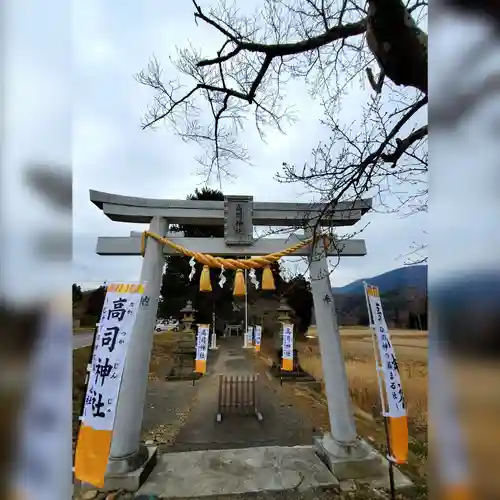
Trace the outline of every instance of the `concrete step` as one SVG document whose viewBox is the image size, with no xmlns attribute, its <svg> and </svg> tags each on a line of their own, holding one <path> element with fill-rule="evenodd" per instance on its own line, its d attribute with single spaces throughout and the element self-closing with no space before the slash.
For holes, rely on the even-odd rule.
<svg viewBox="0 0 500 500">
<path fill-rule="evenodd" d="M 225 497 L 236 498 L 304 500 L 310 498 L 322 498 L 324 492 L 331 495 L 339 490 L 339 483 L 317 456 L 313 446 L 296 446 L 292 447 L 268 446 L 241 449 L 197 451 L 165 454 L 159 457 L 154 470 L 137 493 L 145 498 L 149 496 L 165 499 L 180 499 L 185 498 L 205 500 Z"/>
</svg>

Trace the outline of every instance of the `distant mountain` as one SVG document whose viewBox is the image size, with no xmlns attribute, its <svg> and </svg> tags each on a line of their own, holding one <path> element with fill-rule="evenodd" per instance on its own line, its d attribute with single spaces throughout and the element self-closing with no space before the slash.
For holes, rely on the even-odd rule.
<svg viewBox="0 0 500 500">
<path fill-rule="evenodd" d="M 335 304 L 340 324 L 345 326 L 368 325 L 368 314 L 364 292 L 363 281 L 378 287 L 381 293 L 385 319 L 390 328 L 427 329 L 427 265 L 414 265 L 400 268 L 369 278 L 357 280 L 343 287 L 333 287 L 332 290 L 335 296 Z"/>
<path fill-rule="evenodd" d="M 412 266 L 407 266 L 392 270 L 374 277 L 357 280 L 343 287 L 332 287 L 332 292 L 336 295 L 362 295 L 364 292 L 363 281 L 378 287 L 381 293 L 385 293 L 397 290 L 412 288 L 416 291 L 427 293 L 427 265 L 414 265 Z"/>
</svg>

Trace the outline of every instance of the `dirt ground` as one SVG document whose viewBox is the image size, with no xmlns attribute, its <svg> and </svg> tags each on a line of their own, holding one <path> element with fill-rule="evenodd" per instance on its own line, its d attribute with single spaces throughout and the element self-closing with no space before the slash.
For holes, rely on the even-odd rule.
<svg viewBox="0 0 500 500">
<path fill-rule="evenodd" d="M 426 495 L 427 460 L 428 371 L 427 358 L 428 332 L 401 330 L 390 330 L 391 336 L 398 362 L 407 406 L 410 435 L 409 448 L 410 452 L 408 465 L 402 468 L 417 485 L 417 495 Z M 341 343 L 345 359 L 350 392 L 355 409 L 358 433 L 383 450 L 385 438 L 384 428 L 380 419 L 380 399 L 374 359 L 373 342 L 369 328 L 341 328 Z M 318 380 L 322 380 L 322 367 L 318 339 L 307 339 L 297 344 L 301 366 Z M 318 417 L 320 413 L 316 410 L 311 413 Z M 319 397 L 324 401 L 323 394 Z"/>
<path fill-rule="evenodd" d="M 397 330 L 390 332 L 400 370 L 410 423 L 419 430 L 426 431 L 427 427 L 428 385 L 428 351 L 427 347 L 428 339 L 427 333 L 407 330 Z M 369 328 L 349 328 L 341 330 L 341 340 L 342 348 L 346 362 L 346 367 L 351 395 L 355 404 L 365 411 L 375 416 L 380 414 L 380 399 L 375 364 L 373 342 Z M 303 340 L 297 343 L 301 366 L 318 380 L 323 380 L 322 367 L 319 344 L 317 338 Z"/>
<path fill-rule="evenodd" d="M 390 332 L 392 342 L 396 350 L 398 360 L 405 360 L 409 362 L 418 362 L 427 363 L 428 349 L 428 332 L 415 330 L 391 329 Z M 366 327 L 341 327 L 340 331 L 343 348 L 346 356 L 360 355 L 364 357 L 373 357 L 373 346 L 372 333 L 370 329 Z M 307 341 L 308 346 L 314 350 L 317 345 L 317 340 L 312 339 Z M 315 336 L 317 335 L 316 328 L 314 327 L 309 329 L 308 334 Z"/>
<path fill-rule="evenodd" d="M 175 346 L 182 338 L 181 334 L 173 333 L 155 335 L 149 373 L 148 395 L 147 396 L 146 407 L 160 408 L 165 416 L 157 433 L 153 424 L 149 425 L 147 418 L 148 412 L 145 411 L 145 424 L 148 432 L 145 433 L 145 439 L 152 439 L 152 435 L 163 433 L 167 442 L 170 438 L 170 434 L 175 433 L 177 418 L 182 423 L 182 413 L 191 403 L 189 396 L 189 388 L 184 385 L 177 387 L 169 385 L 169 391 L 166 391 L 167 384 L 164 379 L 171 367 L 173 362 L 172 352 Z M 85 394 L 85 379 L 87 363 L 89 362 L 91 353 L 91 346 L 73 350 L 73 450 L 75 449 L 79 426 L 79 419 L 82 409 L 82 402 Z M 171 398 L 173 404 L 165 404 L 165 398 Z M 171 413 L 176 413 L 175 419 Z"/>
</svg>

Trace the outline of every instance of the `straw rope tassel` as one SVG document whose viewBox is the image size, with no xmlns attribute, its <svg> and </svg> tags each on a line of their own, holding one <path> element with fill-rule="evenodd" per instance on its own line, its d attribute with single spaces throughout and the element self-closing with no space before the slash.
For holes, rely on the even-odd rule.
<svg viewBox="0 0 500 500">
<path fill-rule="evenodd" d="M 200 278 L 200 291 L 212 291 L 210 280 L 209 268 L 220 268 L 236 270 L 234 294 L 238 296 L 244 295 L 245 284 L 240 271 L 247 269 L 256 269 L 263 268 L 262 287 L 263 290 L 275 290 L 275 285 L 271 267 L 269 266 L 281 258 L 290 255 L 309 244 L 313 241 L 313 237 L 308 238 L 290 247 L 286 248 L 279 252 L 257 257 L 252 257 L 248 259 L 234 259 L 218 257 L 193 251 L 168 239 L 150 231 L 143 231 L 141 238 L 141 255 L 144 256 L 147 237 L 151 237 L 161 244 L 166 245 L 180 253 L 186 256 L 191 257 L 204 266 Z"/>
<path fill-rule="evenodd" d="M 210 268 L 208 265 L 204 265 L 202 271 L 200 278 L 200 291 L 203 292 L 211 292 L 212 290 L 211 282 L 210 277 Z"/>
<path fill-rule="evenodd" d="M 265 266 L 263 270 L 262 276 L 262 280 L 261 289 L 264 290 L 275 290 L 275 284 L 273 275 L 272 270 L 270 266 Z"/>
<path fill-rule="evenodd" d="M 236 296 L 245 296 L 246 294 L 246 288 L 245 277 L 243 271 L 244 270 L 238 269 L 235 274 L 233 295 Z"/>
</svg>

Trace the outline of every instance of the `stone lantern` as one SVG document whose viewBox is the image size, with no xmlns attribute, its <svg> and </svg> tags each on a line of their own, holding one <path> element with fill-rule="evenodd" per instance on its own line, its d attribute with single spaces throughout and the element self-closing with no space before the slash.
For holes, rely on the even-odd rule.
<svg viewBox="0 0 500 500">
<path fill-rule="evenodd" d="M 183 316 L 181 320 L 182 326 L 183 324 L 182 331 L 185 333 L 194 334 L 194 330 L 192 329 L 192 325 L 195 319 L 194 315 L 197 311 L 193 308 L 191 300 L 188 300 L 186 306 L 179 311 Z"/>
<path fill-rule="evenodd" d="M 280 301 L 280 304 L 277 310 L 278 314 L 277 321 L 283 324 L 286 324 L 292 322 L 291 314 L 293 313 L 293 309 L 287 304 L 286 299 L 282 298 Z"/>
</svg>

